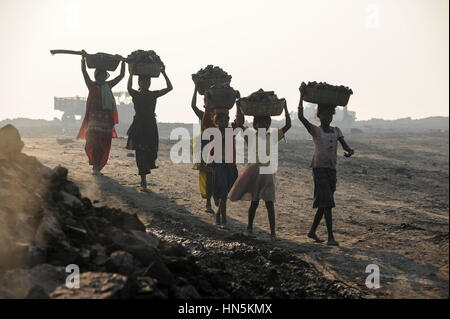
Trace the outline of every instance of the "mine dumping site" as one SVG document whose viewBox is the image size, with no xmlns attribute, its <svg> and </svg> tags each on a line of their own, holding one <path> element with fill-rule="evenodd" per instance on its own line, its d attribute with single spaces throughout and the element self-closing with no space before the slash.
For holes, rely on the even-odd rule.
<svg viewBox="0 0 450 319">
<path fill-rule="evenodd" d="M 224 228 L 215 226 L 213 215 L 205 211 L 198 189 L 198 173 L 192 169 L 192 164 L 173 164 L 168 156 L 175 141 L 168 140 L 169 125 L 158 123 L 161 134 L 158 167 L 149 177 L 148 193 L 140 190 L 134 154 L 125 149 L 126 138 L 114 139 L 110 159 L 101 176 L 93 176 L 84 153 L 84 142 L 60 133 L 49 136 L 43 127 L 41 135 L 19 128 L 22 134 L 23 148 L 20 139 L 0 139 L 2 149 L 15 150 L 1 153 L 0 166 L 0 298 L 444 298 L 448 298 L 448 245 L 449 241 L 448 170 L 448 130 L 421 130 L 414 133 L 367 127 L 343 133 L 357 151 L 351 161 L 346 161 L 338 150 L 338 183 L 334 216 L 335 235 L 340 244 L 338 248 L 312 242 L 306 236 L 314 215 L 312 207 L 313 185 L 309 165 L 313 151 L 313 144 L 299 127 L 294 127 L 286 142 L 279 145 L 279 169 L 276 175 L 277 185 L 276 216 L 278 241 L 270 242 L 267 215 L 263 204 L 258 209 L 252 238 L 246 234 L 248 202 L 229 202 L 228 207 L 228 227 Z M 80 289 L 69 289 L 66 285 L 66 267 L 69 263 L 80 266 Z M 380 289 L 369 289 L 366 285 L 366 266 L 376 264 L 380 270 Z M 319 237 L 326 238 L 326 227 L 321 223 L 318 232 Z"/>
</svg>

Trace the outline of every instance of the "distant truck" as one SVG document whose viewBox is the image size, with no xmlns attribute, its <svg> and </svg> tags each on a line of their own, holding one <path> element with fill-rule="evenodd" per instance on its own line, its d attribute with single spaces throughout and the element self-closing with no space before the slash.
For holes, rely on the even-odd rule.
<svg viewBox="0 0 450 319">
<path fill-rule="evenodd" d="M 82 116 L 84 113 L 87 99 L 83 97 L 75 96 L 77 97 L 54 97 L 54 109 L 60 111 L 64 112 L 62 116 L 61 120 L 65 122 L 73 122 L 76 120 L 76 116 Z"/>
<path fill-rule="evenodd" d="M 62 116 L 61 120 L 66 123 L 71 123 L 76 122 L 78 118 L 82 119 L 85 113 L 86 103 L 87 98 L 83 97 L 76 96 L 74 97 L 54 97 L 54 109 L 60 111 L 64 112 Z M 119 115 L 119 123 L 129 124 L 133 121 L 134 111 L 133 104 L 128 92 L 124 91 L 125 92 L 114 92 L 113 94 L 116 100 L 117 107 Z"/>
</svg>

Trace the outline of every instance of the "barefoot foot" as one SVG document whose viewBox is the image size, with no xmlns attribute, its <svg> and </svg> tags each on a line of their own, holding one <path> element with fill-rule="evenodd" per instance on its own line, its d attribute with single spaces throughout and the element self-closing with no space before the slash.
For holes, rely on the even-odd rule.
<svg viewBox="0 0 450 319">
<path fill-rule="evenodd" d="M 329 239 L 327 243 L 327 245 L 334 246 L 339 246 L 339 243 L 334 239 Z"/>
<path fill-rule="evenodd" d="M 321 239 L 319 238 L 318 238 L 316 234 L 308 233 L 307 237 L 314 240 L 315 242 L 320 243 L 321 243 L 325 241 Z"/>
<path fill-rule="evenodd" d="M 216 221 L 216 225 L 219 225 L 217 226 L 221 225 L 220 214 L 218 213 L 216 213 L 215 217 Z"/>
<path fill-rule="evenodd" d="M 212 208 L 211 204 L 209 203 L 210 204 L 206 204 L 205 211 L 208 213 L 213 214 L 215 213 L 213 209 Z"/>
</svg>

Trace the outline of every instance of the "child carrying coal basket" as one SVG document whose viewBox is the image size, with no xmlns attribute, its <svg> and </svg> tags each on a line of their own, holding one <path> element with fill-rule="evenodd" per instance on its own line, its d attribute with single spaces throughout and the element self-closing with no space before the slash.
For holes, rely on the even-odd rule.
<svg viewBox="0 0 450 319">
<path fill-rule="evenodd" d="M 86 69 L 86 57 L 87 53 L 83 50 L 83 54 L 81 62 L 81 68 L 84 79 L 89 92 L 86 104 L 86 112 L 80 129 L 76 138 L 86 140 L 85 151 L 89 160 L 89 164 L 93 166 L 93 175 L 102 175 L 101 171 L 106 164 L 108 160 L 111 148 L 112 138 L 118 138 L 113 125 L 118 124 L 118 114 L 115 100 L 111 89 L 121 81 L 125 74 L 125 63 L 122 62 L 120 73 L 117 77 L 109 81 L 105 81 L 109 77 L 109 73 L 105 70 L 96 68 L 94 75 L 95 81 L 91 80 Z"/>
<path fill-rule="evenodd" d="M 212 106 L 205 109 L 204 122 L 205 126 L 210 127 L 213 125 L 220 130 L 222 141 L 222 158 L 221 162 L 214 162 L 214 149 L 212 145 L 207 160 L 207 166 L 212 167 L 213 173 L 213 195 L 214 201 L 218 209 L 215 215 L 216 219 L 216 225 L 220 225 L 225 226 L 227 222 L 226 215 L 228 194 L 238 176 L 238 172 L 236 164 L 236 158 L 235 137 L 233 134 L 232 141 L 233 146 L 232 149 L 232 163 L 227 163 L 225 159 L 231 155 L 226 153 L 226 128 L 234 129 L 240 127 L 242 128 L 244 117 L 241 111 L 237 108 L 235 121 L 229 127 L 229 109 L 214 108 Z M 208 104 L 208 97 L 205 102 Z M 209 140 L 213 142 L 213 137 Z"/>
<path fill-rule="evenodd" d="M 354 150 L 350 148 L 344 139 L 344 136 L 339 128 L 330 126 L 335 112 L 336 105 L 318 104 L 316 116 L 320 119 L 320 126 L 313 125 L 304 117 L 303 98 L 304 88 L 300 86 L 300 98 L 298 110 L 298 117 L 312 137 L 315 147 L 315 149 L 311 165 L 313 173 L 314 185 L 314 199 L 313 208 L 318 208 L 311 228 L 307 236 L 317 242 L 324 242 L 316 236 L 316 230 L 324 214 L 328 233 L 328 245 L 339 246 L 338 242 L 334 238 L 332 227 L 332 210 L 335 206 L 334 195 L 336 188 L 336 183 L 337 141 L 339 141 L 345 151 L 344 156 L 349 157 L 354 154 Z"/>
<path fill-rule="evenodd" d="M 256 163 L 247 164 L 239 176 L 230 192 L 230 201 L 247 200 L 251 202 L 248 212 L 248 220 L 247 233 L 253 234 L 253 223 L 260 199 L 264 201 L 267 209 L 270 229 L 271 240 L 276 240 L 275 221 L 275 210 L 274 206 L 275 198 L 275 177 L 273 173 L 265 173 L 261 171 L 261 167 L 265 166 L 269 166 L 270 163 L 261 163 L 259 156 L 259 147 L 263 149 L 270 160 L 272 150 L 270 144 L 270 136 L 271 116 L 254 116 L 253 123 L 254 130 L 263 129 L 266 131 L 265 141 L 259 141 L 259 137 L 255 139 L 256 144 L 254 148 L 249 146 L 249 149 L 254 149 L 256 156 Z M 277 142 L 284 138 L 285 134 L 291 127 L 291 121 L 286 102 L 284 100 L 285 126 L 272 132 L 272 133 L 277 134 L 276 141 Z M 244 138 L 248 145 L 248 136 L 244 134 Z M 238 103 L 238 110 L 240 107 L 240 103 Z"/>
</svg>

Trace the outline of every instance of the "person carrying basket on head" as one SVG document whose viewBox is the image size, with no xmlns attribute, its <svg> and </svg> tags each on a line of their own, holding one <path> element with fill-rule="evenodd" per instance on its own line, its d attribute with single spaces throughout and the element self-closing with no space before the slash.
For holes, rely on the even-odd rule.
<svg viewBox="0 0 450 319">
<path fill-rule="evenodd" d="M 173 87 L 165 71 L 165 66 L 161 65 L 161 72 L 165 79 L 166 83 L 166 88 L 153 91 L 149 90 L 151 83 L 151 77 L 146 75 L 139 75 L 138 78 L 139 91 L 132 89 L 133 74 L 129 74 L 128 84 L 127 88 L 134 104 L 135 114 L 133 121 L 127 133 L 128 139 L 126 148 L 130 150 L 135 150 L 136 154 L 136 163 L 138 168 L 138 172 L 141 178 L 141 186 L 143 191 L 147 191 L 147 182 L 146 175 L 150 174 L 152 169 L 157 169 L 156 162 L 159 143 L 159 137 L 155 111 L 157 100 L 159 97 L 163 96 L 171 91 Z"/>
<path fill-rule="evenodd" d="M 86 69 L 86 53 L 83 49 L 81 64 L 81 68 L 85 83 L 88 88 L 89 92 L 86 104 L 86 112 L 80 129 L 77 138 L 86 140 L 85 151 L 89 160 L 89 164 L 93 166 L 93 175 L 101 175 L 100 171 L 104 168 L 108 160 L 111 147 L 112 139 L 118 137 L 114 129 L 114 125 L 118 123 L 118 115 L 114 96 L 113 95 L 111 89 L 121 81 L 125 74 L 125 62 L 122 62 L 120 74 L 115 78 L 110 81 L 106 81 L 109 76 L 108 71 L 97 68 L 94 73 L 95 81 L 91 80 Z"/>
</svg>

